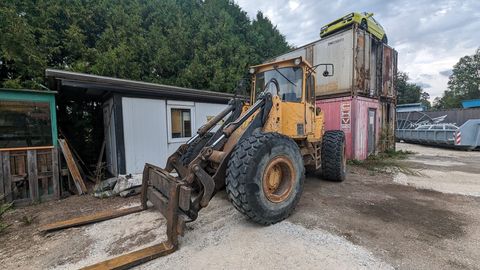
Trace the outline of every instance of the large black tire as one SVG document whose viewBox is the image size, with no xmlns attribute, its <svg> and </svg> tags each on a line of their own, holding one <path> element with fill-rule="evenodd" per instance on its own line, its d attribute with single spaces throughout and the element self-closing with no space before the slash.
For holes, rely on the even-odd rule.
<svg viewBox="0 0 480 270">
<path fill-rule="evenodd" d="M 326 131 L 323 137 L 321 152 L 321 166 L 322 178 L 333 181 L 341 182 L 345 180 L 346 176 L 346 169 L 345 136 L 343 131 Z"/>
<path fill-rule="evenodd" d="M 303 191 L 303 186 L 305 175 L 305 170 L 302 157 L 298 146 L 293 140 L 283 135 L 276 133 L 267 133 L 255 132 L 249 137 L 242 139 L 235 147 L 227 166 L 226 185 L 226 189 L 228 196 L 235 208 L 255 222 L 265 225 L 276 223 L 286 218 L 291 214 L 298 202 Z M 279 191 L 277 195 L 272 191 L 268 191 L 271 186 L 264 187 L 266 185 L 265 179 L 270 179 L 270 174 L 266 171 L 275 171 L 274 176 L 282 183 L 277 185 Z M 291 168 L 293 170 L 285 169 L 283 166 Z M 277 169 L 274 164 L 279 164 Z M 289 178 L 291 181 L 284 180 Z M 285 164 L 281 163 L 283 159 Z"/>
<path fill-rule="evenodd" d="M 185 153 L 181 156 L 180 161 L 184 166 L 187 166 L 191 161 L 197 157 L 201 150 L 212 137 L 214 133 L 208 133 L 201 137 L 196 139 L 191 143 L 189 145 Z"/>
</svg>

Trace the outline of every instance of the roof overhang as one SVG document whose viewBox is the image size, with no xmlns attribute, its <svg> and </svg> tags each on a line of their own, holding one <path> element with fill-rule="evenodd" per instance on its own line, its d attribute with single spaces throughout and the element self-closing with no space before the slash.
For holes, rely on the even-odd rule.
<svg viewBox="0 0 480 270">
<path fill-rule="evenodd" d="M 60 94 L 68 92 L 76 92 L 80 91 L 87 95 L 99 98 L 111 93 L 118 93 L 127 96 L 132 96 L 158 98 L 167 98 L 184 100 L 212 102 L 215 103 L 226 103 L 235 96 L 234 94 L 186 88 L 138 81 L 80 73 L 53 69 L 46 69 L 45 74 L 47 78 L 50 89 L 56 90 Z"/>
</svg>

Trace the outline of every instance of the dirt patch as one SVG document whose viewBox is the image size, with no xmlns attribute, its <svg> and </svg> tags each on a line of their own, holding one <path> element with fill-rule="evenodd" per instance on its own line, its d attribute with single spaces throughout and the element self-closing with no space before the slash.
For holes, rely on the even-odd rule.
<svg viewBox="0 0 480 270">
<path fill-rule="evenodd" d="M 43 224 L 76 216 L 89 214 L 107 209 L 112 209 L 140 200 L 137 198 L 121 198 L 97 199 L 90 196 L 72 196 L 66 199 L 56 201 L 52 201 L 25 207 L 17 207 L 5 214 L 4 218 L 6 223 L 11 225 L 4 233 L 0 235 L 0 260 L 4 269 L 42 269 L 55 267 L 78 262 L 84 259 L 88 256 L 88 251 L 95 240 L 85 233 L 87 227 L 74 228 L 50 234 L 44 235 L 38 232 L 38 228 Z M 32 223 L 27 225 L 22 221 L 26 217 L 34 218 Z"/>
<path fill-rule="evenodd" d="M 377 218 L 387 223 L 403 224 L 407 227 L 417 230 L 419 234 L 428 235 L 442 239 L 446 238 L 455 239 L 464 235 L 463 227 L 465 224 L 463 215 L 447 210 L 434 207 L 428 201 L 416 200 L 409 198 L 395 198 L 386 200 L 374 202 L 365 202 L 361 204 L 355 204 L 351 206 L 364 215 L 367 215 L 373 218 Z"/>
<path fill-rule="evenodd" d="M 354 244 L 365 247 L 397 269 L 440 269 L 451 268 L 449 260 L 455 261 L 473 269 L 478 269 L 477 259 L 480 255 L 480 208 L 480 198 L 446 194 L 430 190 L 418 189 L 414 187 L 395 184 L 392 175 L 379 173 L 371 174 L 364 169 L 350 166 L 347 180 L 342 183 L 333 183 L 311 178 L 306 179 L 304 194 L 296 211 L 289 220 L 294 223 L 312 229 L 320 229 L 343 237 Z"/>
</svg>

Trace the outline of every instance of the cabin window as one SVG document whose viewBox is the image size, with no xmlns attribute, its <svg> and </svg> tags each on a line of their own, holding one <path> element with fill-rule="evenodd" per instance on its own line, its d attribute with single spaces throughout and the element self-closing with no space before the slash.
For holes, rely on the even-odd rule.
<svg viewBox="0 0 480 270">
<path fill-rule="evenodd" d="M 192 136 L 192 123 L 191 119 L 192 117 L 191 113 L 191 109 L 183 108 L 171 108 L 171 138 L 188 138 Z"/>
<path fill-rule="evenodd" d="M 0 103 L 0 148 L 10 148 L 29 147 L 48 146 L 52 146 L 52 130 L 51 123 L 50 104 L 46 102 L 18 101 L 10 101 L 2 100 Z"/>
</svg>

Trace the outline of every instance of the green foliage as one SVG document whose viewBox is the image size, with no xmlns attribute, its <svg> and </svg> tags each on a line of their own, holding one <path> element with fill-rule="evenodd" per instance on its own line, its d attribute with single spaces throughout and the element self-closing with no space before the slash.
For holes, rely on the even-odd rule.
<svg viewBox="0 0 480 270">
<path fill-rule="evenodd" d="M 233 91 L 236 82 L 246 75 L 247 67 L 289 50 L 290 46 L 286 43 L 285 39 L 266 17 L 259 13 L 252 22 L 243 10 L 231 0 L 208 0 L 204 1 L 190 0 L 73 0 L 69 1 L 49 0 L 0 1 L 0 34 L 0 87 L 22 88 L 38 88 L 44 77 L 44 69 L 48 67 L 152 82 L 220 91 Z"/>
<path fill-rule="evenodd" d="M 410 168 L 400 161 L 405 159 L 412 154 L 414 154 L 414 152 L 402 150 L 397 151 L 393 149 L 389 149 L 384 152 L 374 155 L 369 156 L 366 160 L 350 160 L 348 163 L 351 165 L 358 166 L 366 169 L 374 173 L 378 172 L 385 173 L 394 173 L 399 172 L 410 175 L 419 175 L 419 172 Z"/>
<path fill-rule="evenodd" d="M 395 83 L 397 91 L 397 104 L 420 103 L 424 104 L 428 108 L 432 107 L 429 101 L 430 97 L 428 93 L 423 91 L 423 89 L 418 85 L 409 82 L 409 78 L 407 73 L 399 71 L 395 79 Z"/>
<path fill-rule="evenodd" d="M 443 97 L 435 99 L 435 108 L 440 109 L 461 108 L 461 101 L 472 99 L 480 99 L 480 48 L 478 48 L 473 56 L 463 56 L 454 66 L 448 84 L 448 90 L 444 91 Z"/>
</svg>

